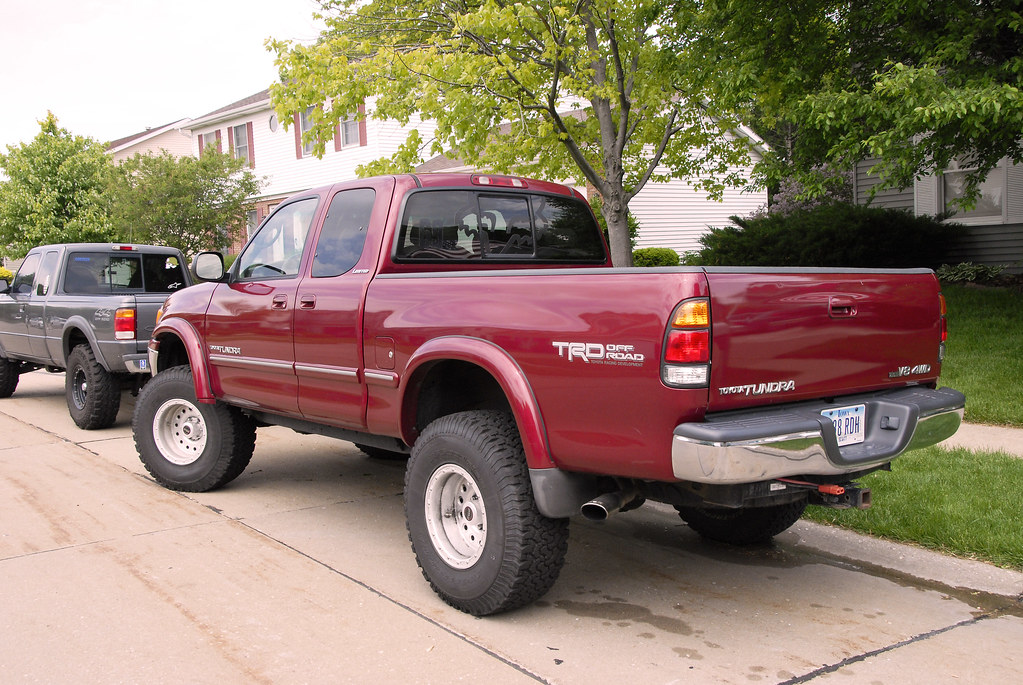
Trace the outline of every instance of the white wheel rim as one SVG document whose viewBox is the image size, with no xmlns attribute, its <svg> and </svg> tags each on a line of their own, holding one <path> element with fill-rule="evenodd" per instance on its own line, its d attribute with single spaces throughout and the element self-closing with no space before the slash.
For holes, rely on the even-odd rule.
<svg viewBox="0 0 1023 685">
<path fill-rule="evenodd" d="M 186 466 L 195 462 L 202 454 L 206 446 L 208 432 L 204 418 L 196 406 L 186 400 L 172 399 L 165 402 L 158 408 L 153 421 L 153 436 L 159 452 L 170 462 L 179 466 Z"/>
<path fill-rule="evenodd" d="M 473 566 L 482 556 L 486 541 L 487 529 L 486 510 L 482 496 L 475 481 L 465 469 L 453 464 L 445 464 L 436 469 L 430 477 L 426 490 L 424 503 L 426 524 L 433 546 L 445 563 L 454 568 L 463 569 Z"/>
</svg>

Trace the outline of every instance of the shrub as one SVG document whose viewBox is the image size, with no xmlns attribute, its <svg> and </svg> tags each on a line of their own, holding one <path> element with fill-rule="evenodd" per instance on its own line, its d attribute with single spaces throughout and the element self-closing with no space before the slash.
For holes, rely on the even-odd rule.
<svg viewBox="0 0 1023 685">
<path fill-rule="evenodd" d="M 633 252 L 633 262 L 634 266 L 641 267 L 678 266 L 680 262 L 678 253 L 669 248 L 664 248 L 653 247 L 638 249 Z"/>
<path fill-rule="evenodd" d="M 755 218 L 731 217 L 737 226 L 713 228 L 699 240 L 704 247 L 697 253 L 687 253 L 686 264 L 707 266 L 783 266 L 876 268 L 939 267 L 961 228 L 954 224 L 947 224 L 930 217 L 918 217 L 902 210 L 873 208 L 843 203 L 834 203 L 807 210 L 800 210 L 784 216 L 771 214 Z"/>
<path fill-rule="evenodd" d="M 944 264 L 937 269 L 937 275 L 942 282 L 959 284 L 972 283 L 994 283 L 1004 271 L 1006 267 L 1005 265 L 998 265 L 992 266 L 965 262 L 954 265 Z"/>
<path fill-rule="evenodd" d="M 0 279 L 6 280 L 9 284 L 13 282 L 14 278 L 14 274 L 9 270 L 4 267 L 0 267 Z"/>
</svg>

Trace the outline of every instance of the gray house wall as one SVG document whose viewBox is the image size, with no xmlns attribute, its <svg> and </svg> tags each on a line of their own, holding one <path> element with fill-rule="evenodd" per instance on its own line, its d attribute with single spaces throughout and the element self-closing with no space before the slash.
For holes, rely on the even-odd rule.
<svg viewBox="0 0 1023 685">
<path fill-rule="evenodd" d="M 948 263 L 971 262 L 988 265 L 1004 265 L 1007 273 L 1023 273 L 1023 166 L 1009 165 L 1005 171 L 1007 177 L 1005 202 L 1005 216 L 996 223 L 978 223 L 976 219 L 969 223 L 963 223 L 961 241 L 948 252 Z M 875 207 L 902 209 L 920 215 L 937 215 L 944 206 L 939 176 L 926 176 L 918 180 L 912 188 L 880 190 L 871 197 L 871 189 L 879 184 L 879 178 L 868 173 L 875 161 L 865 160 L 857 164 L 854 179 L 854 196 L 856 204 L 868 204 Z"/>
</svg>

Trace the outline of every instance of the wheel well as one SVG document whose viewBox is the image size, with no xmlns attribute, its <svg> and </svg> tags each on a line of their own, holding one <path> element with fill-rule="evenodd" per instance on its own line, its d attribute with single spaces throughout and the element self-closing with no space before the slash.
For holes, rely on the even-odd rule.
<svg viewBox="0 0 1023 685">
<path fill-rule="evenodd" d="M 79 345 L 83 344 L 87 345 L 91 344 L 85 334 L 79 328 L 72 328 L 67 333 L 64 345 L 65 359 L 69 356 L 72 350 Z"/>
<path fill-rule="evenodd" d="M 189 365 L 189 358 L 184 344 L 180 338 L 175 335 L 164 335 L 159 337 L 159 353 L 157 361 L 157 372 L 177 366 L 185 366 Z"/>
<path fill-rule="evenodd" d="M 467 362 L 450 360 L 431 363 L 422 373 L 416 384 L 418 389 L 406 398 L 406 415 L 418 433 L 437 418 L 462 411 L 488 409 L 504 411 L 510 411 L 510 405 L 502 388 L 495 378 L 483 368 Z"/>
</svg>

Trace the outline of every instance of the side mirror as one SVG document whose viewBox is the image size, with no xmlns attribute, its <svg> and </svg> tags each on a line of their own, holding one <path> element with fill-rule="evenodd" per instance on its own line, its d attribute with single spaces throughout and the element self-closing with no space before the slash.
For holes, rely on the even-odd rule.
<svg viewBox="0 0 1023 685">
<path fill-rule="evenodd" d="M 0 293 L 9 293 L 10 289 L 10 283 L 5 279 L 0 279 Z"/>
<path fill-rule="evenodd" d="M 192 274 L 197 280 L 208 281 L 219 281 L 224 278 L 225 270 L 223 256 L 218 252 L 201 252 L 195 258 L 192 263 Z"/>
</svg>

